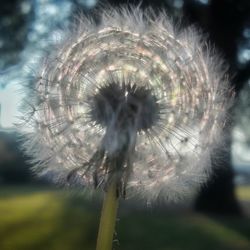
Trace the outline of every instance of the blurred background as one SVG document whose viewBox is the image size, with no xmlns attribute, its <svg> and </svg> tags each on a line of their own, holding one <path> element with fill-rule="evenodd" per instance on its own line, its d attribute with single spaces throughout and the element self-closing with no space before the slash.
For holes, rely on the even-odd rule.
<svg viewBox="0 0 250 250">
<path fill-rule="evenodd" d="M 19 131 L 14 127 L 20 112 L 18 105 L 27 95 L 22 85 L 32 79 L 32 73 L 37 69 L 39 60 L 54 44 L 58 36 L 64 35 L 61 31 L 67 27 L 80 12 L 90 14 L 98 21 L 98 11 L 107 6 L 116 6 L 120 4 L 141 3 L 142 9 L 150 6 L 157 10 L 164 9 L 177 22 L 185 26 L 193 24 L 201 30 L 228 64 L 231 83 L 236 92 L 236 101 L 229 113 L 230 121 L 227 127 L 229 138 L 226 148 L 220 156 L 221 160 L 216 162 L 217 167 L 207 184 L 195 198 L 187 204 L 166 204 L 159 202 L 153 206 L 131 200 L 121 202 L 114 249 L 143 250 L 220 249 L 245 250 L 250 249 L 250 0 L 160 0 L 131 1 L 65 0 L 2 0 L 0 8 L 0 250 L 33 250 L 54 249 L 67 250 L 94 249 L 101 204 L 100 194 L 88 196 L 82 192 L 67 191 L 59 189 L 42 180 L 38 180 L 32 173 L 24 155 L 20 150 L 18 139 Z"/>
</svg>

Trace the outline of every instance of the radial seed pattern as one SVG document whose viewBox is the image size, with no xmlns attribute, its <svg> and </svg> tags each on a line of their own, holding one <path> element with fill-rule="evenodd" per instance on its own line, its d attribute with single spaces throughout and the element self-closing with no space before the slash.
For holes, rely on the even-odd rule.
<svg viewBox="0 0 250 250">
<path fill-rule="evenodd" d="M 94 186 L 94 175 L 98 167 L 99 182 L 97 186 L 102 186 L 106 179 L 107 171 L 101 169 L 101 160 L 94 154 L 103 141 L 106 131 L 105 127 L 98 124 L 91 114 L 93 97 L 97 95 L 101 89 L 111 83 L 115 83 L 119 86 L 134 84 L 151 92 L 154 97 L 159 108 L 156 121 L 148 128 L 136 132 L 135 151 L 129 160 L 133 162 L 131 171 L 125 184 L 128 196 L 139 193 L 152 200 L 161 194 L 168 199 L 175 199 L 194 192 L 201 184 L 205 182 L 211 170 L 210 153 L 220 140 L 221 130 L 225 121 L 226 100 L 228 96 L 227 85 L 218 59 L 214 57 L 193 28 L 189 28 L 184 31 L 175 31 L 167 16 L 163 13 L 157 17 L 151 18 L 149 12 L 145 15 L 138 9 L 131 11 L 124 9 L 104 13 L 98 26 L 83 17 L 77 30 L 71 33 L 67 41 L 62 42 L 58 49 L 46 60 L 41 70 L 31 100 L 31 109 L 25 118 L 29 117 L 29 124 L 33 131 L 27 134 L 28 138 L 24 145 L 27 152 L 33 157 L 34 169 L 39 175 L 46 175 L 59 183 L 67 183 L 67 177 L 71 171 L 79 170 L 77 182 L 86 187 Z M 110 149 L 114 143 L 115 133 L 120 131 L 112 131 L 114 137 L 106 138 L 105 147 Z M 153 109 L 146 112 L 157 112 Z"/>
</svg>

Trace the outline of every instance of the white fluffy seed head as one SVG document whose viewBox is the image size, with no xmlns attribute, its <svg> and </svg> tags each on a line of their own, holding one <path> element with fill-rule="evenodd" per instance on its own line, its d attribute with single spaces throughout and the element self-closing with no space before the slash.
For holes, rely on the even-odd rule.
<svg viewBox="0 0 250 250">
<path fill-rule="evenodd" d="M 105 188 L 112 172 L 112 177 L 116 179 L 129 196 L 140 193 L 149 200 L 155 199 L 160 195 L 170 200 L 175 200 L 194 193 L 207 179 L 211 171 L 210 155 L 222 139 L 222 130 L 225 122 L 229 96 L 228 85 L 221 62 L 192 27 L 178 32 L 164 12 L 156 16 L 152 11 L 144 12 L 137 8 L 123 8 L 102 13 L 99 25 L 85 17 L 81 17 L 77 28 L 68 35 L 68 39 L 59 43 L 56 50 L 45 59 L 36 81 L 33 93 L 29 98 L 29 109 L 23 117 L 31 130 L 25 133 L 24 149 L 32 158 L 35 173 L 47 176 L 57 183 L 68 184 L 70 174 L 75 173 L 73 181 L 85 187 L 97 186 Z M 129 90 L 134 84 L 136 89 L 150 92 L 150 97 L 155 103 L 148 105 L 148 101 L 142 101 Z M 121 98 L 117 98 L 113 87 L 108 87 L 109 95 L 117 100 L 111 104 L 110 98 L 102 94 L 103 90 L 114 83 L 122 91 Z M 124 111 L 131 102 L 127 100 L 129 95 L 133 96 L 136 104 L 136 112 L 129 115 Z M 101 106 L 92 106 L 98 95 L 104 98 Z M 145 104 L 149 107 L 156 105 L 160 108 L 149 108 L 143 113 L 139 113 Z M 147 117 L 152 117 L 147 126 L 141 125 Z M 120 163 L 116 166 L 108 163 L 120 159 Z M 97 118 L 92 111 L 101 113 Z"/>
</svg>

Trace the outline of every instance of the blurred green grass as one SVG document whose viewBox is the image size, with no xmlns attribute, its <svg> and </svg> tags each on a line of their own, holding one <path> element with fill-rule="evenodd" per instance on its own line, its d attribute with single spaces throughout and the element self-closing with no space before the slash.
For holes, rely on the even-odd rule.
<svg viewBox="0 0 250 250">
<path fill-rule="evenodd" d="M 0 250 L 90 250 L 95 249 L 95 243 L 98 226 L 98 221 L 101 204 L 88 198 L 81 194 L 70 194 L 63 191 L 40 188 L 28 187 L 2 187 L 0 191 Z M 115 243 L 114 248 L 118 250 L 202 250 L 214 249 L 219 250 L 250 250 L 250 218 L 217 217 L 211 217 L 200 214 L 188 213 L 172 213 L 160 211 L 153 211 L 149 209 L 130 209 L 127 211 L 121 210 L 117 224 L 117 236 L 119 244 Z M 250 188 L 236 191 L 245 199 L 249 198 Z"/>
<path fill-rule="evenodd" d="M 239 200 L 248 201 L 250 202 L 250 185 L 246 186 L 239 186 L 236 190 L 236 194 Z"/>
</svg>

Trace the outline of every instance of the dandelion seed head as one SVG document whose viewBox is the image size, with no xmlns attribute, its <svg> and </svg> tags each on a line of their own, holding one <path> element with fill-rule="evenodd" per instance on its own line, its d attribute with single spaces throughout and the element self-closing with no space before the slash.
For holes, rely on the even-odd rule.
<svg viewBox="0 0 250 250">
<path fill-rule="evenodd" d="M 40 175 L 51 175 L 55 182 L 65 184 L 76 182 L 85 187 L 99 187 L 105 189 L 111 180 L 116 180 L 121 193 L 126 192 L 127 196 L 141 194 L 148 199 L 154 199 L 161 195 L 171 200 L 192 194 L 206 181 L 211 171 L 210 154 L 220 143 L 229 96 L 228 85 L 221 62 L 210 50 L 193 27 L 178 32 L 164 12 L 156 16 L 150 11 L 144 12 L 137 8 L 132 9 L 124 8 L 118 10 L 110 10 L 102 14 L 100 24 L 96 25 L 86 17 L 82 17 L 78 26 L 43 63 L 34 91 L 30 98 L 30 108 L 25 116 L 26 126 L 30 126 L 31 132 L 26 132 L 25 150 L 32 158 L 34 171 Z"/>
</svg>

